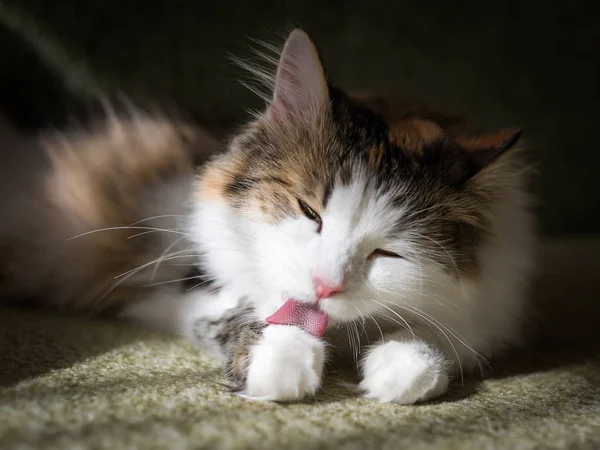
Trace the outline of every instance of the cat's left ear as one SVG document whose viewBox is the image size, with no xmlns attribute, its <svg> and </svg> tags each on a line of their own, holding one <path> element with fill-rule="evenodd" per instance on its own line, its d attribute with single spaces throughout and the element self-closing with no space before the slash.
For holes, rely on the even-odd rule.
<svg viewBox="0 0 600 450">
<path fill-rule="evenodd" d="M 522 130 L 518 129 L 511 129 L 500 131 L 476 135 L 462 136 L 456 139 L 456 141 L 460 147 L 467 151 L 472 162 L 474 171 L 473 175 L 486 167 L 492 163 L 503 154 L 515 146 L 522 134 Z"/>
<path fill-rule="evenodd" d="M 267 110 L 266 114 L 269 119 L 280 124 L 290 123 L 309 122 L 329 105 L 329 94 L 325 74 L 317 50 L 310 38 L 304 31 L 297 29 L 292 31 L 285 43 L 278 65 L 273 98 Z"/>
</svg>

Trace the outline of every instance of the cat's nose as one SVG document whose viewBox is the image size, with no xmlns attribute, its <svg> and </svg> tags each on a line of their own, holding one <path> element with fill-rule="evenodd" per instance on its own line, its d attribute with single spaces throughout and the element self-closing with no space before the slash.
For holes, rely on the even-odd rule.
<svg viewBox="0 0 600 450">
<path fill-rule="evenodd" d="M 333 283 L 327 282 L 320 277 L 314 275 L 313 280 L 313 284 L 316 296 L 319 300 L 324 298 L 328 298 L 344 290 L 345 284 L 344 282 L 338 283 Z"/>
</svg>

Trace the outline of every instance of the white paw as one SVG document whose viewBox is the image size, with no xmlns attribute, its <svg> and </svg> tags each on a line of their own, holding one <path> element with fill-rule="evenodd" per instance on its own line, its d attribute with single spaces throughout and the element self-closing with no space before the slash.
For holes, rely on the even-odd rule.
<svg viewBox="0 0 600 450">
<path fill-rule="evenodd" d="M 404 342 L 392 341 L 380 345 L 372 350 L 363 362 L 362 366 L 363 380 L 360 384 L 360 388 L 364 391 L 367 398 L 372 398 L 382 402 L 393 402 L 406 405 L 434 398 L 446 392 L 448 381 L 447 371 L 442 356 L 422 342 L 416 341 Z"/>
<path fill-rule="evenodd" d="M 250 364 L 248 370 L 244 395 L 249 397 L 263 400 L 282 401 L 297 400 L 309 395 L 314 395 L 320 387 L 325 357 L 325 347 L 323 342 L 313 336 L 294 326 L 276 325 L 266 327 L 260 340 L 250 351 Z"/>
</svg>

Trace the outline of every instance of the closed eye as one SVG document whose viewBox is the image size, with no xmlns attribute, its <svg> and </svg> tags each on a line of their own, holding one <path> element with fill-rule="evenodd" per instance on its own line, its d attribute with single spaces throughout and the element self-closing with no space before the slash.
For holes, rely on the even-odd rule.
<svg viewBox="0 0 600 450">
<path fill-rule="evenodd" d="M 390 258 L 394 258 L 398 259 L 404 257 L 397 253 L 390 251 L 382 249 L 375 249 L 367 258 L 367 260 L 371 260 L 378 257 Z"/>
<path fill-rule="evenodd" d="M 298 203 L 301 210 L 306 217 L 318 224 L 317 234 L 318 233 L 320 233 L 322 226 L 322 220 L 320 216 L 309 206 L 303 201 L 299 199 L 298 198 Z"/>
</svg>

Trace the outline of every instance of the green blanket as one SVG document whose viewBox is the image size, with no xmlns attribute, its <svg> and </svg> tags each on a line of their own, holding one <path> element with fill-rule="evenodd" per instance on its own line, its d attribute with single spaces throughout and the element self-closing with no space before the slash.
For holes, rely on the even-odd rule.
<svg viewBox="0 0 600 450">
<path fill-rule="evenodd" d="M 410 407 L 377 403 L 357 398 L 339 384 L 340 376 L 332 373 L 322 395 L 300 404 L 278 404 L 249 401 L 228 393 L 219 371 L 203 353 L 184 341 L 119 324 L 53 316 L 31 311 L 1 310 L 0 319 L 0 443 L 1 449 L 78 448 L 185 448 L 268 449 L 349 448 L 423 449 L 486 448 L 600 448 L 600 359 L 597 320 L 600 312 L 593 284 L 600 270 L 600 240 L 551 244 L 543 254 L 546 266 L 536 282 L 541 316 L 536 323 L 537 337 L 530 349 L 494 362 L 492 376 L 484 381 L 468 378 L 462 386 L 457 380 L 446 397 L 434 403 Z"/>
</svg>

